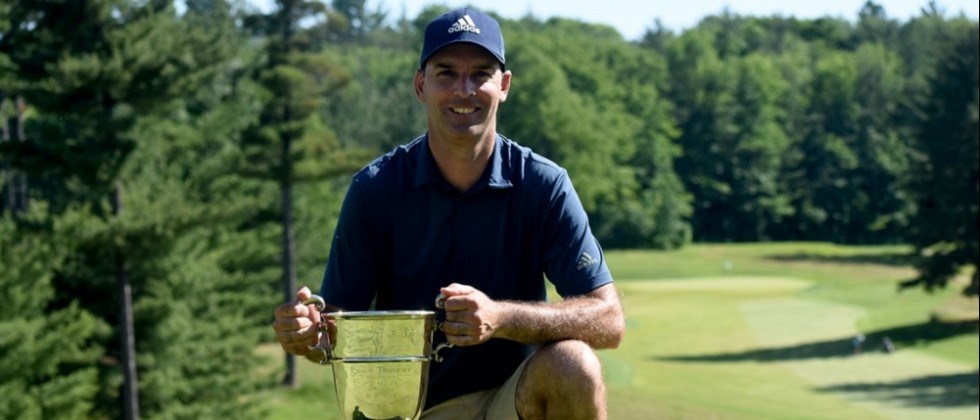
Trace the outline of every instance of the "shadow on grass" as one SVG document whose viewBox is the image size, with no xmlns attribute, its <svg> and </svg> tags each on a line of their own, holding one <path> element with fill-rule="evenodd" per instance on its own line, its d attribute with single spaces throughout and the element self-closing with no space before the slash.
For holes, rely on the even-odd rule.
<svg viewBox="0 0 980 420">
<path fill-rule="evenodd" d="M 756 349 L 739 352 L 693 355 L 655 357 L 656 360 L 690 362 L 737 362 L 741 361 L 772 362 L 825 358 L 844 357 L 853 355 L 852 337 L 842 337 L 842 338 L 788 346 Z M 864 352 L 885 351 L 883 341 L 886 337 L 890 339 L 896 351 L 919 344 L 942 340 L 964 334 L 976 334 L 979 330 L 977 320 L 958 322 L 928 322 L 879 330 L 867 333 L 861 349 Z"/>
<path fill-rule="evenodd" d="M 978 381 L 980 372 L 975 371 L 965 373 L 938 375 L 934 375 L 887 383 L 855 383 L 818 388 L 817 392 L 832 393 L 857 393 L 866 395 L 871 399 L 886 401 L 893 401 L 907 406 L 930 407 L 941 407 L 977 405 L 980 395 Z"/>
<path fill-rule="evenodd" d="M 906 252 L 883 252 L 875 254 L 849 255 L 825 255 L 802 253 L 779 255 L 772 255 L 767 257 L 768 259 L 783 262 L 799 262 L 806 261 L 843 264 L 875 264 L 895 266 L 909 267 L 913 265 L 914 261 L 913 256 Z"/>
<path fill-rule="evenodd" d="M 871 399 L 894 402 L 908 406 L 931 407 L 946 407 L 978 405 L 978 371 L 969 373 L 935 375 L 892 382 L 854 383 L 817 388 L 817 392 L 832 393 L 852 393 L 864 395 Z M 688 362 L 740 362 L 745 361 L 766 362 L 792 361 L 822 358 L 853 357 L 852 336 L 843 338 L 789 346 L 758 349 L 740 352 L 662 357 L 653 357 L 654 360 Z M 918 344 L 942 340 L 960 335 L 978 333 L 978 320 L 951 323 L 929 322 L 879 330 L 867 334 L 862 352 L 878 352 L 885 351 L 882 339 L 888 337 L 894 344 L 895 351 Z"/>
</svg>

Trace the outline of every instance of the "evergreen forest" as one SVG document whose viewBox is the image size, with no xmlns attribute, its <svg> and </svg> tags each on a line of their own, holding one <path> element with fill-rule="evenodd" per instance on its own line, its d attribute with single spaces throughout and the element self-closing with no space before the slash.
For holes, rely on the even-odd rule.
<svg viewBox="0 0 980 420">
<path fill-rule="evenodd" d="M 272 309 L 303 285 L 318 288 L 336 219 L 351 175 L 376 156 L 425 133 L 425 115 L 411 88 L 426 23 L 449 8 L 433 4 L 414 17 L 368 6 L 366 0 L 278 0 L 267 14 L 246 2 L 222 0 L 5 0 L 0 8 L 0 418 L 35 419 L 133 418 L 188 419 L 262 416 L 261 390 L 295 383 L 295 359 L 285 357 L 286 373 L 262 371 L 252 348 L 272 341 Z M 978 207 L 980 203 L 978 109 L 978 21 L 946 12 L 940 1 L 923 3 L 920 14 L 905 21 L 890 18 L 885 7 L 870 0 L 850 17 L 741 16 L 723 10 L 680 32 L 665 29 L 650 10 L 650 27 L 642 38 L 628 41 L 612 27 L 561 18 L 499 19 L 507 41 L 507 68 L 513 72 L 513 87 L 499 114 L 499 132 L 566 167 L 590 217 L 592 229 L 605 249 L 676 249 L 692 243 L 811 241 L 854 245 L 905 244 L 918 275 L 895 286 L 921 293 L 957 285 L 965 295 L 978 295 Z"/>
</svg>

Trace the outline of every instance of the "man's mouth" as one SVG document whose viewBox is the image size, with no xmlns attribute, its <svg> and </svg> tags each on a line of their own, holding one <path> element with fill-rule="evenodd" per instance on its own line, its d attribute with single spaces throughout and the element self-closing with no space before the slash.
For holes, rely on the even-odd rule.
<svg viewBox="0 0 980 420">
<path fill-rule="evenodd" d="M 453 112 L 457 114 L 470 114 L 476 112 L 476 108 L 468 107 L 454 107 L 449 109 Z"/>
</svg>

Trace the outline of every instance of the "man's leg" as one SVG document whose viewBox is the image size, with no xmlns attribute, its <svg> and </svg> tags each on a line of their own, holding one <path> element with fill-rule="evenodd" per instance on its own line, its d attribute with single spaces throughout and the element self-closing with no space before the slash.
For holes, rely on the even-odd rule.
<svg viewBox="0 0 980 420">
<path fill-rule="evenodd" d="M 606 396 L 599 359 L 593 350 L 585 342 L 574 340 L 565 340 L 541 347 L 531 358 L 518 386 L 516 400 L 517 411 L 524 420 L 548 419 L 575 419 L 602 420 L 606 419 Z"/>
</svg>

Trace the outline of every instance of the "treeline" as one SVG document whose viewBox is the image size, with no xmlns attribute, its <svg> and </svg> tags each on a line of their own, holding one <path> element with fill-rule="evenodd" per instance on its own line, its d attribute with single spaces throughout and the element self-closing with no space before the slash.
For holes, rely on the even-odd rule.
<svg viewBox="0 0 980 420">
<path fill-rule="evenodd" d="M 225 0 L 147 1 L 115 0 L 44 2 L 13 0 L 0 7 L 0 297 L 0 418 L 202 418 L 262 416 L 261 390 L 280 383 L 282 372 L 263 371 L 253 348 L 271 340 L 271 309 L 302 284 L 318 286 L 330 237 L 349 175 L 373 156 L 424 133 L 425 118 L 411 87 L 425 23 L 446 9 L 431 6 L 414 18 L 366 8 L 364 0 L 280 1 L 268 15 Z M 567 167 L 604 247 L 672 249 L 694 241 L 720 242 L 786 240 L 913 244 L 920 275 L 905 286 L 942 287 L 969 265 L 975 268 L 968 293 L 977 294 L 978 228 L 978 22 L 945 14 L 937 3 L 925 4 L 921 14 L 904 22 L 889 18 L 883 7 L 869 1 L 852 20 L 740 16 L 725 12 L 704 18 L 697 26 L 676 34 L 655 23 L 641 40 L 627 41 L 612 28 L 564 19 L 501 19 L 514 86 L 500 113 L 499 131 Z M 295 362 L 289 358 L 284 382 L 292 385 Z"/>
</svg>

